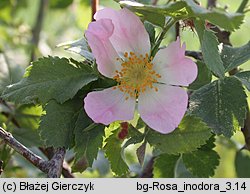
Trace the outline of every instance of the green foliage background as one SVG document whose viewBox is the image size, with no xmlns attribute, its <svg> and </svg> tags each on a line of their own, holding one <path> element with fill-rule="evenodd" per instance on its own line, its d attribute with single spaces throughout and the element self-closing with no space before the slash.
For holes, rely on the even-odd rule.
<svg viewBox="0 0 250 194">
<path fill-rule="evenodd" d="M 8 59 L 9 67 L 0 66 L 0 92 L 2 93 L 4 87 L 20 80 L 24 72 L 25 68 L 29 65 L 31 52 L 33 50 L 31 42 L 32 33 L 32 29 L 36 23 L 36 16 L 39 5 L 39 1 L 29 0 L 13 0 L 11 4 L 6 0 L 0 0 L 0 50 Z M 83 36 L 84 31 L 91 20 L 91 9 L 89 0 L 74 0 L 73 3 L 69 0 L 51 0 L 46 12 L 39 42 L 38 49 L 35 48 L 36 58 L 49 55 L 53 56 L 68 57 L 72 57 L 77 60 L 80 56 L 69 53 L 60 48 L 54 48 L 60 43 L 77 39 Z M 236 171 L 238 168 L 238 176 L 244 177 L 246 172 L 242 171 L 240 167 L 234 164 L 235 158 L 241 161 L 243 166 L 245 165 L 244 160 L 249 161 L 250 156 L 249 153 L 237 153 L 237 151 L 244 143 L 244 139 L 242 133 L 238 131 L 230 140 L 220 137 L 216 139 L 216 150 L 220 156 L 220 164 L 216 169 L 214 177 L 237 177 Z M 10 162 L 6 167 L 4 176 L 9 177 L 31 177 L 44 176 L 41 172 L 32 166 L 21 157 L 15 153 Z M 109 165 L 102 152 L 100 153 L 93 169 L 90 169 L 81 174 L 77 173 L 78 177 L 108 177 L 112 176 Z M 238 30 L 231 35 L 231 42 L 234 47 L 245 45 L 249 41 L 250 23 L 250 12 L 246 12 L 245 21 Z M 186 42 L 187 50 L 198 50 L 200 45 L 198 35 L 194 33 L 189 29 L 182 29 L 181 36 L 182 41 Z M 22 117 L 35 113 L 41 115 L 42 111 L 40 106 L 35 110 L 25 106 L 19 108 L 16 114 L 20 122 L 23 122 Z M 126 152 L 126 157 L 131 168 L 135 171 L 139 168 L 135 164 L 137 160 L 135 153 L 131 151 L 139 146 L 130 146 Z M 13 133 L 28 146 L 31 147 L 34 140 L 33 135 L 29 140 L 27 131 L 23 129 L 20 131 L 13 129 Z M 222 9 L 227 5 L 230 12 L 235 12 L 239 5 L 240 1 L 222 0 L 218 0 L 218 4 Z M 119 8 L 118 4 L 111 0 L 100 0 L 101 6 L 106 6 L 115 8 Z M 178 160 L 175 156 L 164 153 L 163 158 L 157 158 L 156 165 L 160 166 L 165 157 L 170 158 L 169 162 Z M 192 157 L 184 155 L 180 163 L 184 161 L 188 169 L 188 164 L 197 159 L 193 153 Z M 173 28 L 162 43 L 165 44 L 175 39 Z M 26 125 L 36 128 L 37 122 L 35 117 L 28 118 Z M 109 137 L 112 141 L 105 147 L 111 147 L 114 145 L 120 145 L 120 143 L 111 138 L 115 135 L 111 131 Z M 88 162 L 94 160 L 91 155 L 87 158 L 76 157 L 81 162 Z M 246 70 L 250 70 L 250 60 L 240 67 Z M 203 147 L 196 152 L 203 153 L 204 149 L 209 154 L 214 155 L 213 149 L 208 151 Z M 10 150 L 6 146 L 0 154 L 3 158 Z M 122 159 L 118 157 L 112 159 L 112 153 L 106 153 L 111 161 Z M 155 172 L 160 178 L 161 173 L 173 173 L 171 172 L 159 172 L 156 167 Z M 55 108 L 56 104 L 52 102 L 48 105 L 48 114 L 50 107 Z M 80 171 L 84 170 L 75 165 L 72 170 Z M 5 121 L 3 116 L 0 116 L 0 126 Z M 41 125 L 49 129 L 45 120 Z M 127 171 L 125 163 L 125 167 L 121 169 L 116 169 L 119 171 Z M 38 149 L 32 148 L 34 152 L 41 154 Z M 206 6 L 207 0 L 201 0 L 202 4 Z M 59 100 L 64 101 L 66 97 L 64 96 Z M 72 153 L 69 152 L 67 156 L 69 159 Z M 216 161 L 211 161 L 211 165 L 216 164 Z M 1 106 L 0 111 L 7 107 Z M 89 79 L 95 79 L 94 75 Z M 200 176 L 199 172 L 193 172 Z M 76 110 L 71 110 L 72 114 Z M 83 140 L 79 138 L 79 143 Z M 57 142 L 59 146 L 61 142 Z M 36 145 L 40 142 L 35 142 Z M 166 2 L 163 0 L 159 2 Z"/>
</svg>

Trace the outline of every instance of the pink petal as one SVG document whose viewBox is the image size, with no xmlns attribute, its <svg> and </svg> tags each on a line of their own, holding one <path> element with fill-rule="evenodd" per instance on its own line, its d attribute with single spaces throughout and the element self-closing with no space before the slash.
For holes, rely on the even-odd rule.
<svg viewBox="0 0 250 194">
<path fill-rule="evenodd" d="M 158 79 L 158 82 L 166 83 L 170 85 L 188 86 L 191 83 L 196 79 L 197 75 L 197 67 L 195 63 L 189 58 L 185 57 L 185 44 L 181 47 L 179 38 L 178 40 L 170 44 L 165 48 L 158 51 L 152 62 L 154 66 L 155 71 L 161 75 L 161 77 L 162 78 Z"/>
<path fill-rule="evenodd" d="M 142 119 L 148 126 L 157 131 L 164 134 L 172 132 L 179 124 L 183 117 L 187 109 L 188 97 L 187 92 L 183 89 L 179 87 L 171 86 L 163 84 L 155 84 L 158 89 L 158 93 L 153 90 L 149 90 L 139 96 L 138 103 L 138 110 L 140 114 Z"/>
<path fill-rule="evenodd" d="M 114 32 L 110 38 L 110 40 L 116 51 L 120 54 L 124 54 L 124 52 L 128 52 L 132 51 L 133 52 L 137 55 L 141 55 L 139 54 L 145 55 L 146 53 L 150 54 L 150 43 L 149 36 L 143 24 L 137 16 L 133 13 L 127 9 L 125 8 L 118 11 L 108 8 L 104 8 L 96 13 L 95 15 L 95 19 L 98 20 L 105 18 L 111 19 L 113 24 L 114 24 Z"/>
<path fill-rule="evenodd" d="M 135 106 L 135 100 L 134 98 L 130 98 L 126 100 L 126 95 L 118 89 L 109 88 L 101 91 L 90 92 L 85 98 L 84 101 L 84 108 L 89 117 L 96 123 L 101 123 L 107 125 L 115 121 L 122 120 L 129 120 L 133 119 Z"/>
<path fill-rule="evenodd" d="M 116 59 L 119 57 L 117 53 L 113 47 L 109 39 L 112 34 L 113 34 L 114 28 L 114 27 L 111 20 L 107 19 L 102 19 L 100 20 L 95 22 L 91 22 L 88 27 L 89 28 L 85 31 L 85 35 L 88 41 L 88 43 L 91 49 L 93 54 L 96 59 L 98 70 L 104 75 L 112 78 L 115 74 L 115 70 L 117 70 L 120 65 L 118 64 L 120 64 Z"/>
</svg>

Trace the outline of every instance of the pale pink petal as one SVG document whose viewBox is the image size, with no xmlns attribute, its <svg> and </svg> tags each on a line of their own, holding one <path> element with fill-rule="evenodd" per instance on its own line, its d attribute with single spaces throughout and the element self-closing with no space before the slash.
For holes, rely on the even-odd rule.
<svg viewBox="0 0 250 194">
<path fill-rule="evenodd" d="M 159 132 L 164 134 L 172 132 L 179 124 L 183 117 L 187 109 L 188 100 L 188 96 L 186 91 L 179 87 L 171 86 L 164 84 L 155 84 L 158 89 L 158 93 L 153 90 L 147 90 L 139 96 L 138 103 L 138 111 L 143 121 L 151 128 Z"/>
<path fill-rule="evenodd" d="M 137 55 L 141 55 L 139 54 L 145 55 L 146 53 L 150 54 L 150 43 L 149 36 L 143 24 L 137 16 L 133 13 L 127 9 L 125 8 L 118 11 L 108 8 L 104 8 L 96 13 L 95 15 L 95 19 L 98 20 L 105 18 L 111 19 L 113 24 L 114 24 L 114 32 L 110 38 L 110 40 L 116 51 L 120 54 L 124 54 L 124 52 L 128 52 L 132 51 L 133 52 Z"/>
<path fill-rule="evenodd" d="M 117 53 L 111 43 L 109 39 L 112 34 L 113 34 L 114 28 L 114 27 L 111 20 L 109 19 L 102 19 L 100 20 L 95 22 L 91 22 L 88 27 L 89 28 L 85 31 L 85 35 L 88 41 L 88 43 L 96 60 L 97 66 L 99 71 L 104 75 L 111 78 L 115 75 L 115 71 L 119 69 L 120 65 L 118 64 L 120 64 L 116 59 L 119 57 Z"/>
<path fill-rule="evenodd" d="M 195 80 L 197 76 L 197 65 L 189 58 L 185 56 L 185 44 L 183 44 L 181 48 L 180 40 L 178 39 L 174 42 L 170 44 L 165 48 L 159 50 L 154 58 L 152 62 L 154 66 L 155 71 L 161 75 L 161 77 L 162 78 L 158 79 L 158 82 L 166 83 L 172 85 L 187 86 Z"/>
<path fill-rule="evenodd" d="M 109 88 L 104 90 L 91 92 L 85 97 L 84 102 L 84 108 L 89 117 L 96 123 L 101 123 L 107 125 L 115 121 L 122 120 L 129 120 L 133 119 L 135 106 L 135 100 L 134 98 L 130 98 L 126 100 L 126 95 L 118 89 Z"/>
</svg>

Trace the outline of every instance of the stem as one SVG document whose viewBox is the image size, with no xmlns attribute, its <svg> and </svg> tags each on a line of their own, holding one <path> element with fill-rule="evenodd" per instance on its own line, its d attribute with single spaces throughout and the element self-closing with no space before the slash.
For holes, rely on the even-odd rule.
<svg viewBox="0 0 250 194">
<path fill-rule="evenodd" d="M 178 20 L 175 25 L 175 39 L 177 40 L 178 37 L 180 37 L 180 24 Z"/>
<path fill-rule="evenodd" d="M 3 162 L 4 161 L 0 160 L 0 176 L 3 171 L 2 166 L 3 168 Z"/>
<path fill-rule="evenodd" d="M 9 133 L 2 128 L 0 126 L 0 138 L 4 140 L 5 144 L 6 143 L 13 149 L 18 153 L 22 155 L 25 158 L 31 163 L 43 172 L 47 174 L 48 178 L 56 178 L 60 177 L 62 170 L 63 163 L 66 150 L 64 149 L 66 148 L 57 148 L 54 155 L 51 160 L 47 161 L 43 160 L 42 158 L 31 151 L 14 138 L 11 133 Z"/>
<path fill-rule="evenodd" d="M 203 59 L 202 54 L 201 52 L 193 51 L 185 51 L 185 55 L 188 56 L 192 57 L 197 60 L 202 60 Z"/>
<path fill-rule="evenodd" d="M 151 54 L 151 56 L 154 56 L 156 53 L 162 41 L 165 37 L 165 35 L 170 28 L 175 24 L 176 20 L 172 19 L 170 19 L 166 24 L 164 28 L 163 29 L 163 30 L 160 35 L 156 42 L 156 43 L 153 48 Z"/>
<path fill-rule="evenodd" d="M 66 151 L 65 148 L 57 148 L 54 155 L 50 161 L 48 163 L 48 177 L 51 178 L 59 178 L 62 172 L 63 163 Z"/>
<path fill-rule="evenodd" d="M 211 8 L 216 7 L 216 4 L 217 0 L 208 0 L 207 4 L 207 8 Z"/>
<path fill-rule="evenodd" d="M 64 161 L 63 164 L 62 169 L 62 173 L 63 177 L 68 178 L 72 178 L 76 177 L 71 173 L 71 171 L 70 167 L 67 161 Z M 53 157 L 55 153 L 54 150 L 54 148 L 53 147 L 43 148 L 40 147 L 39 149 L 50 161 Z"/>
<path fill-rule="evenodd" d="M 99 7 L 99 0 L 93 0 L 91 1 L 92 7 L 92 21 L 95 21 L 94 16 L 97 11 L 98 11 Z"/>
<path fill-rule="evenodd" d="M 9 133 L 2 128 L 0 126 L 0 138 L 2 139 L 12 148 L 18 153 L 24 157 L 31 163 L 42 171 L 46 173 L 48 173 L 48 169 L 46 165 L 46 161 L 45 161 L 40 157 L 32 152 L 27 148 L 19 142 L 13 137 L 11 133 Z"/>
<path fill-rule="evenodd" d="M 244 13 L 244 9 L 245 9 L 247 5 L 249 0 L 242 0 L 242 1 L 239 7 L 236 12 L 239 13 Z"/>
<path fill-rule="evenodd" d="M 40 2 L 37 16 L 35 25 L 33 29 L 32 30 L 32 44 L 31 56 L 30 60 L 31 62 L 35 60 L 36 52 L 36 50 L 38 46 L 40 35 L 41 29 L 42 31 L 42 26 L 44 18 L 46 8 L 48 4 L 48 0 L 40 0 Z"/>
</svg>

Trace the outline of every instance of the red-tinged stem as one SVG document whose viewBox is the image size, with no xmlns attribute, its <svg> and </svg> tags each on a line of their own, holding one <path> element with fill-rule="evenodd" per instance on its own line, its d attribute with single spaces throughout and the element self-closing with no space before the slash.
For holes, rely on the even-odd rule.
<svg viewBox="0 0 250 194">
<path fill-rule="evenodd" d="M 91 1 L 92 7 L 92 21 L 95 21 L 94 16 L 94 14 L 98 11 L 99 7 L 99 0 L 93 0 Z"/>
</svg>

